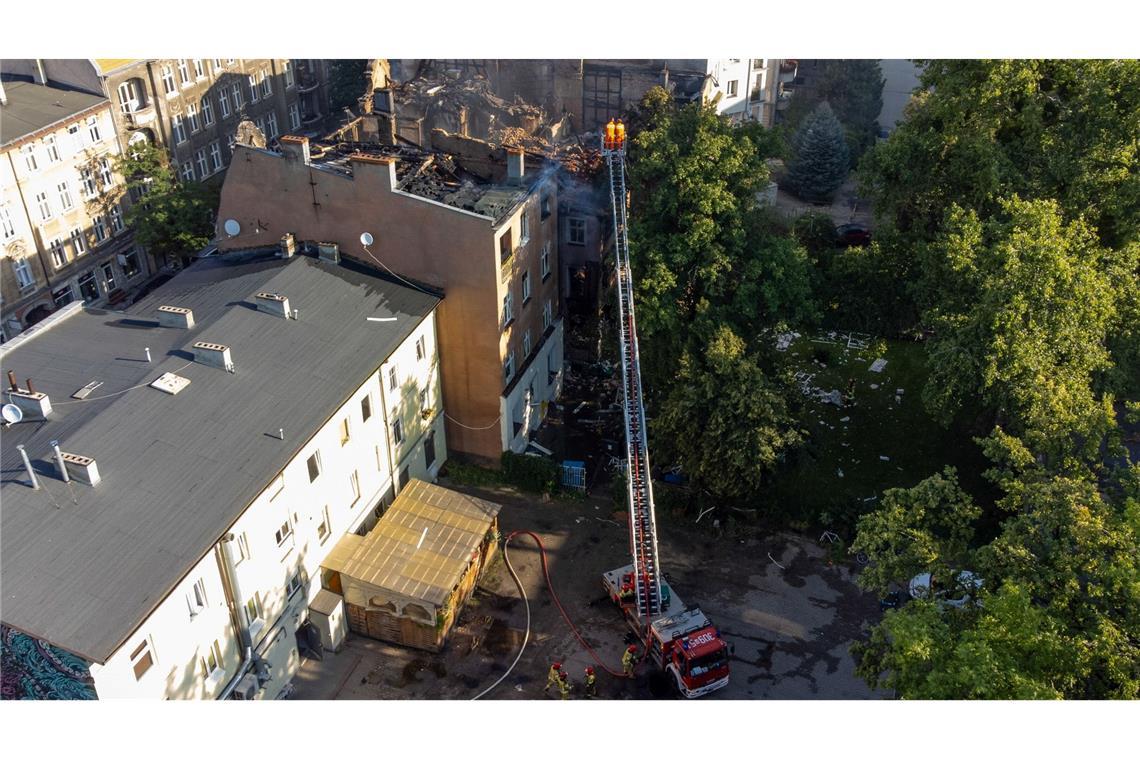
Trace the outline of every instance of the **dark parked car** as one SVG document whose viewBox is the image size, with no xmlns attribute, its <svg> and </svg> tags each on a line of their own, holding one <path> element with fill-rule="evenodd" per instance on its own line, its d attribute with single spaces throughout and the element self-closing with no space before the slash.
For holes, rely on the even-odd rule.
<svg viewBox="0 0 1140 760">
<path fill-rule="evenodd" d="M 836 226 L 836 239 L 838 245 L 847 246 L 864 246 L 870 244 L 871 240 L 871 231 L 865 225 L 852 223 Z"/>
</svg>

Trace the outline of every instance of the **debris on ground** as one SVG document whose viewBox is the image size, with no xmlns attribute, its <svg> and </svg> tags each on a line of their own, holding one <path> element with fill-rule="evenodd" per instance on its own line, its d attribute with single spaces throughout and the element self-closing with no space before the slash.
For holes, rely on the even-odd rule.
<svg viewBox="0 0 1140 760">
<path fill-rule="evenodd" d="M 881 373 L 887 364 L 887 360 L 880 358 L 873 361 L 868 371 L 879 373 Z"/>
</svg>

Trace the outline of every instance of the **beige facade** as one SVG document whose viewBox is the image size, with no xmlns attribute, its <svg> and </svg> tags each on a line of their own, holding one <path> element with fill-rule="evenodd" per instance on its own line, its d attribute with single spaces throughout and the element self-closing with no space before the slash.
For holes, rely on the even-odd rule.
<svg viewBox="0 0 1140 760">
<path fill-rule="evenodd" d="M 523 176 L 476 186 L 470 193 L 479 199 L 465 209 L 445 193 L 434 199 L 405 188 L 408 182 L 429 173 L 434 157 L 403 165 L 400 157 L 356 155 L 324 162 L 311 158 L 307 138 L 282 138 L 283 155 L 240 145 L 224 185 L 218 217 L 220 251 L 260 246 L 291 231 L 299 241 L 337 242 L 341 255 L 383 266 L 400 276 L 444 290 L 438 316 L 443 397 L 448 411 L 446 435 L 450 450 L 496 466 L 504 449 L 522 450 L 550 400 L 558 395 L 562 364 L 561 323 L 558 294 L 557 237 L 557 188 L 552 174 L 527 175 L 521 154 L 517 158 Z M 228 219 L 236 222 L 241 232 L 230 236 L 223 227 Z M 360 238 L 368 232 L 374 241 L 366 250 Z"/>
<path fill-rule="evenodd" d="M 151 274 L 144 253 L 135 246 L 123 220 L 127 207 L 122 178 L 114 172 L 114 162 L 121 151 L 109 103 L 102 98 L 63 91 L 30 81 L 5 81 L 0 117 L 14 120 L 5 127 L 5 140 L 0 149 L 0 252 L 3 258 L 0 270 L 0 335 L 8 340 L 64 304 L 80 299 L 95 307 L 120 303 Z M 40 104 L 59 101 L 75 104 L 63 118 L 44 124 L 29 120 L 30 130 L 22 134 L 9 132 L 25 113 L 34 113 Z"/>
</svg>

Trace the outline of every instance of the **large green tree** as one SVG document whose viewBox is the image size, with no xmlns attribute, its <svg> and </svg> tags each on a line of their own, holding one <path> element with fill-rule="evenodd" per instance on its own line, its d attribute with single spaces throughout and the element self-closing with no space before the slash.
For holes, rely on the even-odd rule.
<svg viewBox="0 0 1140 760">
<path fill-rule="evenodd" d="M 789 190 L 802 199 L 815 202 L 829 201 L 847 177 L 849 169 L 849 153 L 842 126 L 828 104 L 824 102 L 819 104 L 816 108 L 802 123 L 792 140 L 792 157 L 783 183 Z"/>
<path fill-rule="evenodd" d="M 809 87 L 798 87 L 785 116 L 785 123 L 795 129 L 822 102 L 827 102 L 843 126 L 853 168 L 861 157 L 875 142 L 879 128 L 877 120 L 882 107 L 882 94 L 884 82 L 879 61 L 872 59 L 840 59 L 821 61 L 812 72 L 813 84 Z"/>
<path fill-rule="evenodd" d="M 218 201 L 218 189 L 206 183 L 179 181 L 164 151 L 149 142 L 132 144 L 116 161 L 116 171 L 124 177 L 127 191 L 135 201 L 126 215 L 127 224 L 133 229 L 136 241 L 157 257 L 182 256 L 195 253 L 209 243 L 214 233 L 213 221 Z"/>
</svg>

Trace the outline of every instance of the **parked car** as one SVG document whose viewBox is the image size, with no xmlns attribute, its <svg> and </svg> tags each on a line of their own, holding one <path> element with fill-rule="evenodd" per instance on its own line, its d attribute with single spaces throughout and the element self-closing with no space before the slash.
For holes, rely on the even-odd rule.
<svg viewBox="0 0 1140 760">
<path fill-rule="evenodd" d="M 909 581 L 909 595 L 915 599 L 921 599 L 930 598 L 932 593 L 939 604 L 945 607 L 961 608 L 970 602 L 973 594 L 983 586 L 983 579 L 972 572 L 963 570 L 951 576 L 957 579 L 947 584 L 935 578 L 928 572 L 917 575 Z"/>
<path fill-rule="evenodd" d="M 856 223 L 850 223 L 848 224 L 840 225 L 836 227 L 836 237 L 837 245 L 846 246 L 865 246 L 871 243 L 871 231 L 867 226 Z"/>
</svg>

